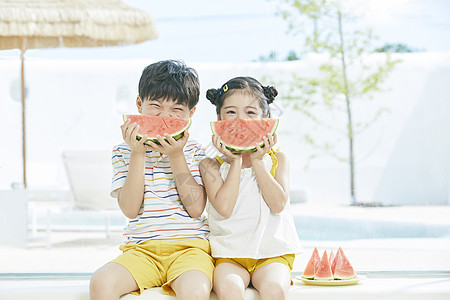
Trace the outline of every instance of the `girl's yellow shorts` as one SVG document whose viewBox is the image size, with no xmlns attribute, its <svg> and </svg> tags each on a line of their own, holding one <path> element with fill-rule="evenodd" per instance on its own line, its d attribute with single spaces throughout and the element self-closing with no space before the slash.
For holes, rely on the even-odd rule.
<svg viewBox="0 0 450 300">
<path fill-rule="evenodd" d="M 276 263 L 281 263 L 285 265 L 292 271 L 293 265 L 295 258 L 295 254 L 285 254 L 285 255 L 274 257 L 261 259 L 243 258 L 215 258 L 215 266 L 225 262 L 232 263 L 240 266 L 247 270 L 251 277 L 255 271 L 261 267 L 268 264 L 278 262 Z"/>
<path fill-rule="evenodd" d="M 211 251 L 209 241 L 204 239 L 191 239 L 189 240 L 152 240 L 136 245 L 121 245 L 119 249 L 124 252 L 111 262 L 120 264 L 126 268 L 132 275 L 137 283 L 139 290 L 131 293 L 136 294 L 140 294 L 146 289 L 157 286 L 162 286 L 162 291 L 172 296 L 176 295 L 170 286 L 171 282 L 186 271 L 196 270 L 205 273 L 209 278 L 212 286 L 212 282 L 214 267 L 214 261 L 210 255 Z"/>
</svg>

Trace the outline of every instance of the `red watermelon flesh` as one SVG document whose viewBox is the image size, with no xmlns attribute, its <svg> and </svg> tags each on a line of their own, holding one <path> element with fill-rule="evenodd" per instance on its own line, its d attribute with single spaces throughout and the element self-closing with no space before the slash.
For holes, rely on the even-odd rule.
<svg viewBox="0 0 450 300">
<path fill-rule="evenodd" d="M 314 280 L 333 280 L 334 278 L 332 273 L 331 268 L 326 250 L 325 250 L 317 269 L 315 272 Z"/>
<path fill-rule="evenodd" d="M 333 249 L 331 249 L 330 256 L 330 261 L 331 269 L 331 273 L 332 271 L 334 275 L 333 264 L 334 258 L 334 254 Z"/>
<path fill-rule="evenodd" d="M 303 278 L 310 279 L 314 279 L 315 271 L 317 268 L 320 261 L 320 257 L 317 248 L 315 248 L 305 269 L 302 275 Z"/>
<path fill-rule="evenodd" d="M 278 125 L 279 119 L 272 119 L 264 118 L 262 119 L 240 119 L 226 120 L 211 122 L 211 127 L 213 134 L 220 136 L 221 140 L 230 151 L 243 153 L 256 151 L 255 145 L 259 144 L 260 146 L 265 145 L 263 141 L 265 136 L 274 134 Z"/>
<path fill-rule="evenodd" d="M 341 248 L 339 248 L 335 258 L 332 265 L 333 275 L 334 273 L 334 279 L 344 280 L 349 279 L 355 278 L 356 276 L 355 272 L 352 266 Z"/>
<path fill-rule="evenodd" d="M 333 261 L 331 264 L 331 267 L 333 275 L 334 275 L 337 261 L 336 257 L 337 259 L 341 254 L 341 252 L 342 250 L 340 246 Z"/>
<path fill-rule="evenodd" d="M 160 116 L 132 115 L 123 115 L 124 122 L 125 120 L 130 119 L 132 123 L 137 123 L 140 127 L 136 139 L 140 140 L 144 134 L 148 136 L 146 142 L 150 140 L 154 142 L 160 144 L 156 137 L 159 135 L 163 138 L 166 133 L 170 135 L 176 140 L 180 139 L 184 134 L 184 133 L 189 127 L 191 123 L 191 119 L 183 119 L 165 116 L 164 117 Z"/>
</svg>

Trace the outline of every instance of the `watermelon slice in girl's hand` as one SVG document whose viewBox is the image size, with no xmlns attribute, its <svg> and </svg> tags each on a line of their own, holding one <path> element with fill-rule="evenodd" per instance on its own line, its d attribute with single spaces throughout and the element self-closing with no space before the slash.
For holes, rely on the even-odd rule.
<svg viewBox="0 0 450 300">
<path fill-rule="evenodd" d="M 315 248 L 305 269 L 302 275 L 303 278 L 308 279 L 314 279 L 315 271 L 317 268 L 320 261 L 320 257 L 317 248 Z"/>
<path fill-rule="evenodd" d="M 351 279 L 356 277 L 355 271 L 347 258 L 344 253 L 341 247 L 340 246 L 337 252 L 331 267 L 333 271 L 334 277 L 334 279 L 342 280 L 346 280 Z"/>
<path fill-rule="evenodd" d="M 258 144 L 263 147 L 264 143 L 264 137 L 275 133 L 280 119 L 274 119 L 264 118 L 262 119 L 242 119 L 224 120 L 211 122 L 211 127 L 213 134 L 220 136 L 221 140 L 230 151 L 242 153 L 256 151 L 255 145 Z"/>
<path fill-rule="evenodd" d="M 331 268 L 326 250 L 325 250 L 315 273 L 314 279 L 317 280 L 333 280 L 334 278 L 332 273 Z"/>
<path fill-rule="evenodd" d="M 123 115 L 123 120 L 131 119 L 131 123 L 137 123 L 140 127 L 137 134 L 136 139 L 141 140 L 143 135 L 147 135 L 147 139 L 145 143 L 150 140 L 158 144 L 160 144 L 156 137 L 159 135 L 163 138 L 166 133 L 170 135 L 176 140 L 180 139 L 184 134 L 184 133 L 189 127 L 191 123 L 191 119 L 184 119 L 176 118 L 165 116 L 164 117 L 158 116 L 134 115 Z"/>
</svg>

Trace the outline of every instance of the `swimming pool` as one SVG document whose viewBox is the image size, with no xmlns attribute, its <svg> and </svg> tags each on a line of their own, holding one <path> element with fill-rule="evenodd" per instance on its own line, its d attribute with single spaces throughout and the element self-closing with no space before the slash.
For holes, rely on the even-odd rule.
<svg viewBox="0 0 450 300">
<path fill-rule="evenodd" d="M 301 240 L 308 240 L 325 241 L 367 239 L 404 238 L 437 238 L 450 237 L 450 224 L 417 222 L 394 221 L 370 219 L 366 220 L 357 219 L 310 215 L 294 215 L 294 220 L 296 228 Z"/>
</svg>

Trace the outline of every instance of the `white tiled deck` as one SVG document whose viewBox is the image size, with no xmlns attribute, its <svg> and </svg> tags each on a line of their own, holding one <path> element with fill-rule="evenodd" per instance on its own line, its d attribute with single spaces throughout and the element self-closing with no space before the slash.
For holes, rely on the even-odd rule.
<svg viewBox="0 0 450 300">
<path fill-rule="evenodd" d="M 307 286 L 297 280 L 291 288 L 288 299 L 450 299 L 450 237 L 442 238 L 400 238 L 332 241 L 326 240 L 304 241 L 304 252 L 297 256 L 294 266 L 294 276 L 303 270 L 315 245 L 321 251 L 342 246 L 358 274 L 367 275 L 368 278 L 353 286 L 329 287 Z M 0 300 L 17 299 L 53 299 L 76 300 L 88 299 L 88 285 L 90 276 L 96 269 L 120 254 L 118 247 L 122 239 L 120 231 L 112 231 L 110 238 L 105 238 L 105 231 L 71 231 L 54 230 L 52 234 L 52 246 L 49 250 L 46 246 L 46 231 L 39 231 L 35 237 L 29 239 L 25 246 L 0 246 Z M 325 217 L 338 214 L 345 218 L 380 221 L 400 220 L 406 222 L 413 217 L 419 222 L 441 226 L 449 223 L 450 207 L 420 207 L 404 209 L 399 217 L 399 208 L 322 207 L 307 204 L 294 206 L 295 215 L 311 216 L 318 215 Z M 159 288 L 146 291 L 139 299 L 175 299 L 161 294 Z M 257 293 L 249 288 L 246 294 L 246 299 L 258 299 Z M 128 295 L 121 299 L 134 299 L 136 296 Z M 55 273 L 43 278 L 41 273 Z M 217 299 L 213 293 L 210 299 Z"/>
<path fill-rule="evenodd" d="M 410 300 L 421 299 L 450 299 L 450 277 L 448 273 L 423 275 L 419 277 L 409 274 L 397 274 L 393 276 L 374 273 L 371 278 L 370 272 L 367 278 L 360 281 L 357 285 L 345 286 L 308 286 L 296 280 L 289 290 L 288 300 L 301 299 L 336 299 L 340 300 L 381 299 L 406 299 Z M 0 300 L 20 300 L 24 299 L 43 300 L 57 299 L 72 300 L 85 300 L 89 299 L 88 291 L 89 279 L 71 279 L 67 280 L 57 279 L 38 279 L 34 280 L 0 280 Z M 124 300 L 139 299 L 143 300 L 174 299 L 176 298 L 162 294 L 160 288 L 154 288 L 145 291 L 141 296 L 126 295 L 120 299 Z M 253 289 L 246 289 L 245 300 L 259 299 L 258 293 Z M 216 295 L 212 292 L 211 299 L 217 299 Z"/>
</svg>

